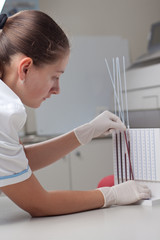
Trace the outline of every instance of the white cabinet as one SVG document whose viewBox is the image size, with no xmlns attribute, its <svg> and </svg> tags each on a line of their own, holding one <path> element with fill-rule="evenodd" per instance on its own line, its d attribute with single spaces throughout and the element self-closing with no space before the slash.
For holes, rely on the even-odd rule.
<svg viewBox="0 0 160 240">
<path fill-rule="evenodd" d="M 143 110 L 160 109 L 160 64 L 156 64 L 154 65 L 136 68 L 129 70 L 126 72 L 127 84 L 128 104 L 129 111 L 130 110 Z"/>
<path fill-rule="evenodd" d="M 141 89 L 128 92 L 128 104 L 129 110 L 147 110 L 156 109 L 160 109 L 160 87 L 154 87 L 156 88 L 147 89 L 149 88 L 143 89 L 141 91 Z"/>
<path fill-rule="evenodd" d="M 67 156 L 48 166 L 35 172 L 35 175 L 42 185 L 46 190 L 67 190 L 71 189 L 70 176 L 70 166 L 69 155 L 67 155 Z"/>
<path fill-rule="evenodd" d="M 84 190 L 95 189 L 102 178 L 108 175 L 113 174 L 113 167 L 112 158 L 113 160 L 112 151 L 112 138 L 104 138 L 102 139 L 96 139 L 87 145 L 81 146 L 69 154 L 64 158 L 43 169 L 36 171 L 35 174 L 38 179 L 44 188 L 48 190 Z"/>
<path fill-rule="evenodd" d="M 106 138 L 104 139 L 100 139 L 94 140 L 90 143 L 86 145 L 80 147 L 72 152 L 70 160 L 71 160 L 71 176 L 72 190 L 84 190 L 95 189 L 102 178 L 108 175 L 113 174 L 113 163 L 112 158 L 113 160 L 112 149 L 112 139 L 110 138 Z"/>
</svg>

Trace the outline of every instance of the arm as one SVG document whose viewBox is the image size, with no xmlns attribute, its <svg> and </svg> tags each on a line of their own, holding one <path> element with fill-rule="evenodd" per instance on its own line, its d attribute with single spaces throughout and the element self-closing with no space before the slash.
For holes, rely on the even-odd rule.
<svg viewBox="0 0 160 240">
<path fill-rule="evenodd" d="M 58 191 L 48 192 L 44 190 L 33 174 L 30 178 L 25 181 L 15 184 L 4 187 L 0 189 L 13 201 L 21 208 L 29 213 L 34 217 L 66 214 L 70 213 L 79 212 L 87 210 L 99 208 L 103 206 L 104 202 L 103 196 L 100 191 L 95 190 L 89 191 Z"/>
<path fill-rule="evenodd" d="M 46 141 L 42 143 L 36 144 L 24 148 L 27 157 L 29 161 L 29 164 L 32 170 L 33 171 L 44 167 L 48 165 L 61 158 L 82 144 L 86 144 L 92 140 L 92 139 L 101 135 L 101 134 L 105 134 L 105 135 L 109 134 L 112 130 L 124 130 L 126 129 L 124 125 L 119 118 L 110 112 L 106 111 L 104 111 L 104 112 L 88 123 L 85 124 L 77 128 L 73 131 L 69 133 L 53 139 L 51 140 Z"/>
<path fill-rule="evenodd" d="M 37 170 L 46 166 L 65 156 L 67 154 L 79 146 L 80 146 L 80 144 L 75 135 L 74 132 L 71 132 L 66 134 L 41 143 L 39 143 L 27 146 L 24 147 L 25 153 L 29 161 L 29 165 L 33 171 Z"/>
<path fill-rule="evenodd" d="M 4 187 L 1 188 L 4 193 L 21 208 L 29 213 L 34 217 L 59 215 L 80 212 L 93 209 L 104 207 L 108 207 L 114 204 L 119 205 L 124 205 L 133 203 L 141 199 L 145 199 L 150 198 L 150 190 L 146 186 L 137 184 L 135 181 L 128 181 L 110 188 L 108 187 L 100 188 L 99 190 L 83 191 L 58 191 L 48 192 L 44 190 L 33 174 L 30 178 L 22 182 Z"/>
</svg>

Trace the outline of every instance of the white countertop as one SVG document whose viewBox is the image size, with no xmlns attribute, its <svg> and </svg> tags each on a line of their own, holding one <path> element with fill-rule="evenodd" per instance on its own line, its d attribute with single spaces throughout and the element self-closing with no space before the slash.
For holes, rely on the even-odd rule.
<svg viewBox="0 0 160 240">
<path fill-rule="evenodd" d="M 134 240 L 160 240 L 160 205 L 152 206 L 153 207 L 139 205 L 121 206 L 122 207 L 117 206 L 105 209 L 101 209 L 79 213 L 68 215 L 50 217 L 36 218 L 31 218 L 30 215 L 25 212 L 18 207 L 6 197 L 0 197 L 0 239 L 5 240 L 42 240 L 83 240 Z"/>
</svg>

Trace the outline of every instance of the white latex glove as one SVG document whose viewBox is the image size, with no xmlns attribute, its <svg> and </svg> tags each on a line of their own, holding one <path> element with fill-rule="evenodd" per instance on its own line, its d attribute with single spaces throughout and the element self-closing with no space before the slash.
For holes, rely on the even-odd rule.
<svg viewBox="0 0 160 240">
<path fill-rule="evenodd" d="M 113 130 L 118 130 L 123 131 L 127 128 L 125 126 L 117 116 L 112 113 L 108 111 L 104 111 L 103 113 L 98 116 L 88 123 L 85 124 L 73 130 L 78 140 L 82 145 L 87 143 L 91 141 L 93 137 L 94 138 L 95 138 L 103 134 L 106 135 L 110 134 Z"/>
<path fill-rule="evenodd" d="M 132 180 L 128 181 L 114 186 L 112 187 L 105 187 L 99 188 L 96 190 L 100 190 L 103 195 L 104 199 L 104 206 L 102 207 L 108 207 L 112 205 L 125 205 L 133 203 L 143 199 L 148 199 L 151 197 L 151 193 L 149 189 L 146 185 L 142 185 Z"/>
</svg>

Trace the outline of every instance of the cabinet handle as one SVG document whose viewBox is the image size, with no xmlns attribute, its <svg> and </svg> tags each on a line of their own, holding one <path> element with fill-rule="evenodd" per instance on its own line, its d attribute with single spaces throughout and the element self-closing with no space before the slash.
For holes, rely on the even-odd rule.
<svg viewBox="0 0 160 240">
<path fill-rule="evenodd" d="M 81 152 L 80 151 L 76 151 L 75 155 L 78 157 L 81 157 Z"/>
</svg>

